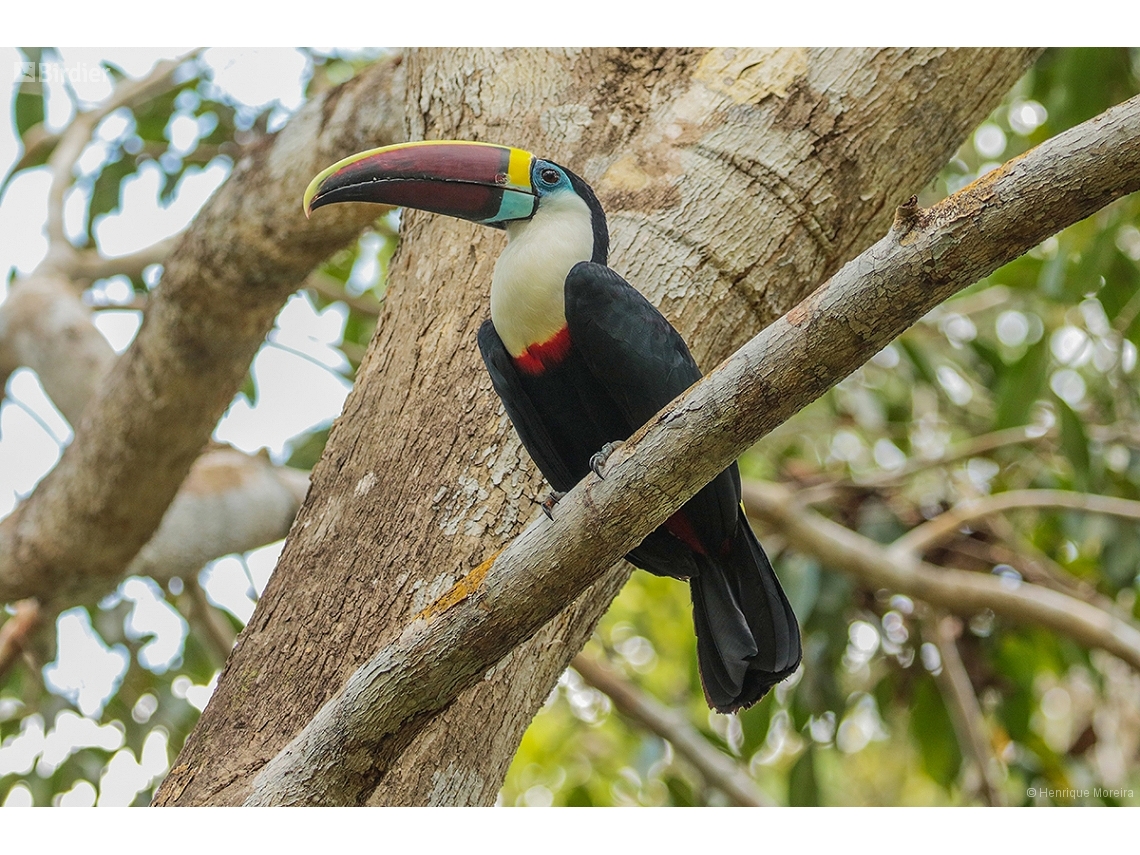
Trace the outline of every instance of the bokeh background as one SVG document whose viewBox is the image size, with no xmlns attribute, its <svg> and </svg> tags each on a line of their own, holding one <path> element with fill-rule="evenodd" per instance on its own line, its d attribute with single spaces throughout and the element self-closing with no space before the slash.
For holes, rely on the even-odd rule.
<svg viewBox="0 0 1140 855">
<path fill-rule="evenodd" d="M 504 805 L 716 805 L 741 801 L 665 737 L 694 737 L 752 785 L 754 802 L 791 805 L 1136 804 L 1140 780 L 1140 677 L 1124 662 L 1032 625 L 1015 625 L 985 610 L 966 619 L 951 618 L 896 592 L 875 589 L 791 546 L 759 519 L 755 522 L 804 628 L 802 670 L 750 710 L 730 717 L 708 712 L 697 675 L 688 586 L 636 572 L 585 649 L 580 670 L 568 670 L 527 732 L 499 798 Z M 925 551 L 929 563 L 1054 587 L 1130 620 L 1140 616 L 1140 519 L 1127 513 L 1140 498 L 1140 400 L 1136 359 L 1140 333 L 1140 200 L 1133 195 L 1065 231 L 934 311 L 837 387 L 772 434 L 740 461 L 744 479 L 781 483 L 813 510 L 883 545 L 965 502 L 1029 489 L 1120 497 L 1124 513 L 1016 505 L 955 531 Z M 194 579 L 129 578 L 111 598 L 60 615 L 53 660 L 26 658 L 0 674 L 0 804 L 145 805 L 198 717 L 234 636 L 248 618 L 280 552 L 280 543 L 208 563 Z M 186 57 L 170 90 L 143 105 L 107 115 L 82 154 L 64 209 L 67 240 L 110 256 L 131 253 L 180 231 L 229 172 L 241 147 L 276 129 L 311 95 L 348 78 L 378 55 L 376 51 L 206 50 Z M 374 328 L 399 227 L 396 213 L 374 223 L 352 249 L 338 253 L 289 301 L 215 435 L 215 440 L 305 471 L 317 460 Z M 59 132 L 85 107 L 107 97 L 117 78 L 141 76 L 175 51 L 0 50 L 0 67 L 15 69 L 6 123 L 0 126 L 0 302 L 12 277 L 30 272 L 43 259 L 49 178 L 35 136 Z M 1020 152 L 1140 92 L 1140 49 L 1049 49 L 920 197 L 923 205 L 943 198 Z M 72 432 L 29 370 L 10 376 L 0 406 L 0 515 L 7 515 L 57 461 Z M 85 294 L 100 329 L 118 352 L 126 348 L 141 322 L 140 305 L 162 274 L 156 264 L 139 275 L 96 281 Z M 30 61 L 65 70 L 38 83 L 19 83 L 19 70 Z M 615 702 L 602 677 L 619 683 L 627 704 Z M 955 719 L 965 704 L 974 713 L 965 730 Z M 644 710 L 666 711 L 665 725 Z"/>
</svg>

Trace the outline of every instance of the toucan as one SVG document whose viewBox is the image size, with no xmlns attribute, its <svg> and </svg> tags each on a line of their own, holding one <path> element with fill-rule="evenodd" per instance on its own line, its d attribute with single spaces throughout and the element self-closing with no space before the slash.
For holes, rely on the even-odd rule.
<svg viewBox="0 0 1140 855">
<path fill-rule="evenodd" d="M 605 455 L 702 376 L 683 338 L 647 299 L 607 265 L 609 238 L 604 212 L 591 186 L 569 169 L 517 148 L 480 142 L 424 141 L 399 144 L 362 152 L 335 163 L 314 178 L 302 199 L 306 216 L 323 205 L 352 201 L 410 207 L 505 229 L 509 241 L 496 262 L 490 290 L 490 317 L 478 331 L 478 344 L 495 390 L 525 447 L 555 491 L 552 501 L 592 472 L 603 475 Z M 654 574 L 690 581 L 699 667 L 706 700 L 713 709 L 727 713 L 750 706 L 797 669 L 802 656 L 798 623 L 771 565 L 744 515 L 738 469 L 734 462 L 626 556 L 631 563 Z"/>
</svg>

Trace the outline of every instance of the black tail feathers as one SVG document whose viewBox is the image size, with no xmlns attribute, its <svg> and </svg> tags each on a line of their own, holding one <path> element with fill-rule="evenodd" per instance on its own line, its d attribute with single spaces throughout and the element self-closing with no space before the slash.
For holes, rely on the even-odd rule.
<svg viewBox="0 0 1140 855">
<path fill-rule="evenodd" d="M 705 694 L 710 706 L 723 714 L 749 707 L 763 697 L 771 687 L 792 674 L 800 663 L 802 652 L 798 623 L 768 559 L 746 520 L 741 518 L 738 531 L 728 555 L 718 560 L 695 554 L 699 572 L 690 579 L 693 603 L 699 666 Z"/>
</svg>

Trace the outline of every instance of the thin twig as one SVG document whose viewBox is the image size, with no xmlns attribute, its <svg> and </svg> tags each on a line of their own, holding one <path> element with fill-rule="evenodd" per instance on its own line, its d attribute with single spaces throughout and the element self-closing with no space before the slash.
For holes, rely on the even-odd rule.
<svg viewBox="0 0 1140 855">
<path fill-rule="evenodd" d="M 942 667 L 934 676 L 947 708 L 962 753 L 978 770 L 980 778 L 980 795 L 988 806 L 1001 806 L 1005 802 L 1000 787 L 998 762 L 991 749 L 984 718 L 970 679 L 959 653 L 956 640 L 961 631 L 961 622 L 955 617 L 935 612 L 930 619 L 922 622 L 923 637 L 938 648 Z"/>
<path fill-rule="evenodd" d="M 991 432 L 950 445 L 939 457 L 928 459 L 915 457 L 898 470 L 879 472 L 866 477 L 853 479 L 857 487 L 879 487 L 898 483 L 923 470 L 949 465 L 960 460 L 982 455 L 1003 447 L 1025 443 L 1032 443 L 1054 438 L 1056 434 L 1055 428 L 1047 431 L 1031 426 L 1022 426 Z"/>
<path fill-rule="evenodd" d="M 40 624 L 41 612 L 38 601 L 32 597 L 16 603 L 14 612 L 0 628 L 0 677 L 1 679 L 18 659 L 25 648 L 28 638 Z"/>
<path fill-rule="evenodd" d="M 701 773 L 709 784 L 725 793 L 735 804 L 743 806 L 772 806 L 772 802 L 765 797 L 749 774 L 735 761 L 714 747 L 679 713 L 667 707 L 604 664 L 583 654 L 577 654 L 571 665 L 586 682 L 609 697 L 619 712 L 667 741 Z"/>
<path fill-rule="evenodd" d="M 879 489 L 902 483 L 920 471 L 946 466 L 960 460 L 981 455 L 1005 446 L 1051 439 L 1056 436 L 1056 429 L 1043 431 L 1032 426 L 1021 426 L 997 431 L 971 438 L 951 445 L 943 454 L 933 458 L 912 457 L 902 468 L 889 471 L 884 470 L 848 480 L 837 474 L 830 476 L 829 480 L 806 487 L 797 493 L 797 500 L 803 505 L 814 505 L 829 501 L 840 491 L 846 489 Z"/>
<path fill-rule="evenodd" d="M 73 171 L 76 163 L 90 141 L 91 135 L 100 121 L 115 110 L 145 103 L 169 88 L 174 73 L 193 52 L 175 59 L 159 62 L 147 76 L 137 80 L 129 79 L 121 81 L 106 100 L 90 110 L 78 113 L 61 135 L 47 162 L 51 178 L 48 196 L 48 213 L 46 229 L 50 250 L 44 263 L 54 269 L 66 269 L 75 252 L 64 231 L 64 198 L 74 179 Z"/>
<path fill-rule="evenodd" d="M 1097 592 L 1094 586 L 1073 576 L 1018 535 L 1008 521 L 999 517 L 988 520 L 987 525 L 1002 542 L 994 542 L 971 538 L 960 538 L 948 546 L 953 552 L 973 558 L 994 567 L 1000 564 L 1010 565 L 1027 580 L 1081 599 L 1099 608 L 1119 614 L 1113 601 Z"/>
<path fill-rule="evenodd" d="M 1018 570 L 1030 581 L 1047 586 L 1076 597 L 1126 620 L 1132 618 L 1127 610 L 1122 609 L 1114 600 L 1100 593 L 1092 583 L 1073 575 L 1030 540 L 1005 517 L 997 516 L 987 519 L 984 525 L 1003 542 L 985 544 L 993 553 Z M 954 547 L 960 549 L 963 544 L 980 542 L 972 539 L 958 539 Z M 1004 563 L 1000 560 L 992 563 Z"/>
<path fill-rule="evenodd" d="M 216 610 L 207 598 L 197 579 L 192 577 L 183 579 L 184 589 L 189 607 L 187 615 L 188 622 L 196 629 L 195 636 L 203 640 L 215 664 L 220 667 L 225 663 L 233 646 L 236 634 L 226 618 Z"/>
<path fill-rule="evenodd" d="M 334 278 L 322 272 L 318 268 L 308 275 L 301 286 L 329 299 L 342 302 L 357 311 L 370 316 L 378 316 L 382 306 L 382 302 L 369 293 L 358 296 L 348 294 L 343 284 Z"/>
<path fill-rule="evenodd" d="M 962 527 L 978 519 L 1012 510 L 1031 508 L 1050 508 L 1080 510 L 1116 516 L 1140 521 L 1140 501 L 1061 490 L 1014 490 L 960 502 L 948 511 L 916 527 L 895 541 L 891 551 L 910 553 L 919 557 L 932 546 L 956 532 Z"/>
</svg>

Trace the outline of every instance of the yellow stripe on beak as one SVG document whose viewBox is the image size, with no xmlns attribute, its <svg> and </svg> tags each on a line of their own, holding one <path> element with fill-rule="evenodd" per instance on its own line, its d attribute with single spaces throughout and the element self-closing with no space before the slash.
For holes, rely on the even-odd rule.
<svg viewBox="0 0 1140 855">
<path fill-rule="evenodd" d="M 512 186 L 528 193 L 532 192 L 530 169 L 533 158 L 532 153 L 516 148 L 510 148 L 508 179 Z"/>
</svg>

